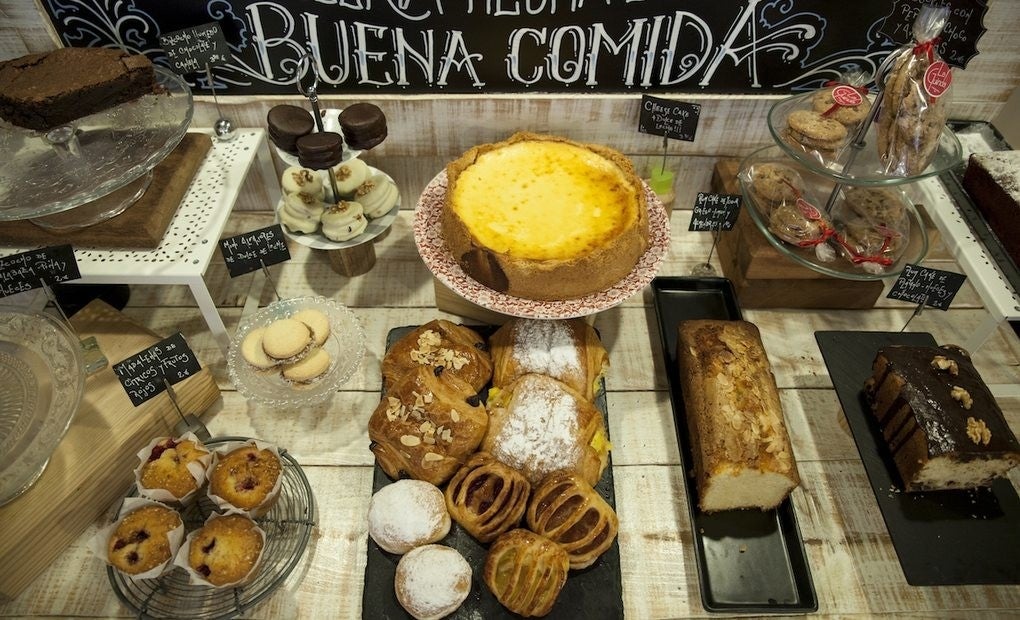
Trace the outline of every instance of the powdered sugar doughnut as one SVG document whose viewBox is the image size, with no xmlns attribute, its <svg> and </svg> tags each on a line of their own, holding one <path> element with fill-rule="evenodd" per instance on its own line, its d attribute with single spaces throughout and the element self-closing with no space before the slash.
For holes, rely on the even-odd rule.
<svg viewBox="0 0 1020 620">
<path fill-rule="evenodd" d="M 438 541 L 447 535 L 451 526 L 451 519 L 447 510 L 443 494 L 435 485 L 421 480 L 403 479 L 383 487 L 371 497 L 368 515 L 370 537 L 383 549 L 391 553 L 403 554 L 417 547 Z"/>
<path fill-rule="evenodd" d="M 409 614 L 418 620 L 438 620 L 449 615 L 458 609 L 470 592 L 472 573 L 470 566 L 461 554 L 453 548 L 441 545 L 431 544 L 414 549 L 402 557 L 396 568 L 394 587 L 398 601 Z"/>
</svg>

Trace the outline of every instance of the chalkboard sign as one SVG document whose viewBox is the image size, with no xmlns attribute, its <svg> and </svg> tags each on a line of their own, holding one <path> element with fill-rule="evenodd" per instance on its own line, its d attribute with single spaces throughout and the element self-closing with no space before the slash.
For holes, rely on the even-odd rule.
<svg viewBox="0 0 1020 620">
<path fill-rule="evenodd" d="M 688 231 L 710 231 L 720 230 L 731 231 L 738 217 L 742 198 L 738 195 L 699 192 L 695 202 L 691 220 Z"/>
<path fill-rule="evenodd" d="M 159 42 L 173 70 L 180 74 L 194 73 L 204 71 L 207 65 L 214 66 L 228 62 L 231 58 L 229 47 L 220 26 L 216 21 L 198 26 L 179 30 L 159 37 Z"/>
<path fill-rule="evenodd" d="M 438 0 L 281 0 L 258 2 L 247 0 L 176 0 L 172 2 L 118 2 L 79 0 L 72 2 L 42 2 L 61 41 L 68 45 L 121 46 L 150 55 L 154 61 L 170 66 L 158 36 L 212 21 L 219 22 L 229 46 L 230 59 L 216 70 L 217 92 L 237 95 L 295 94 L 296 67 L 308 51 L 319 80 L 319 94 L 512 93 L 664 93 L 681 91 L 715 93 L 782 93 L 815 89 L 853 69 L 872 75 L 892 50 L 911 40 L 905 32 L 879 33 L 880 26 L 896 12 L 898 3 L 889 1 L 773 0 L 730 2 L 715 0 L 496 0 L 453 2 Z M 944 40 L 959 32 L 978 32 L 982 14 L 954 16 Z M 191 77 L 195 89 L 209 93 L 206 76 Z"/>
<path fill-rule="evenodd" d="M 943 310 L 948 310 L 953 299 L 966 279 L 966 275 L 912 264 L 907 264 L 887 295 L 888 298 L 911 302 L 917 304 L 921 304 Z"/>
<path fill-rule="evenodd" d="M 201 367 L 182 334 L 179 332 L 114 365 L 113 369 L 121 384 L 134 406 L 138 406 L 165 390 L 164 379 L 173 385 L 200 371 Z"/>
<path fill-rule="evenodd" d="M 951 65 L 963 69 L 972 58 L 978 54 L 977 43 L 984 31 L 983 18 L 987 10 L 987 0 L 940 0 L 936 3 L 931 0 L 895 0 L 892 11 L 881 24 L 879 33 L 904 43 L 910 42 L 913 38 L 912 27 L 922 7 L 926 5 L 944 6 L 949 9 L 948 19 L 935 47 L 942 59 Z"/>
<path fill-rule="evenodd" d="M 700 114 L 701 105 L 675 101 L 644 95 L 641 100 L 641 106 L 639 120 L 639 132 L 687 141 L 694 141 Z"/>
<path fill-rule="evenodd" d="M 277 224 L 268 227 L 222 239 L 220 243 L 221 252 L 231 277 L 236 277 L 260 269 L 263 265 L 267 266 L 285 261 L 290 259 L 290 255 L 281 226 Z"/>
<path fill-rule="evenodd" d="M 71 244 L 52 246 L 0 258 L 0 298 L 41 287 L 45 283 L 50 285 L 71 280 L 79 279 L 81 276 Z"/>
</svg>

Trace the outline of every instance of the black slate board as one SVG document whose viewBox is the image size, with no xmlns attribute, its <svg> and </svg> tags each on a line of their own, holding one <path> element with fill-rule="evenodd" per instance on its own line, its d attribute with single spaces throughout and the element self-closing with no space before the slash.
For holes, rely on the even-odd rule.
<svg viewBox="0 0 1020 620">
<path fill-rule="evenodd" d="M 779 613 L 804 613 L 816 611 L 818 604 L 792 501 L 788 498 L 777 509 L 769 511 L 739 510 L 708 514 L 698 511 L 697 488 L 691 479 L 685 481 L 697 562 L 702 602 L 706 610 L 713 612 L 760 614 Z M 731 282 L 723 278 L 703 278 L 659 277 L 652 281 L 655 304 L 683 472 L 690 472 L 693 464 L 676 356 L 677 326 L 680 321 L 695 319 L 742 319 Z"/>
<path fill-rule="evenodd" d="M 571 570 L 556 603 L 546 618 L 597 618 L 602 619 L 623 618 L 622 588 L 619 545 L 615 540 L 610 549 L 591 566 L 582 570 Z M 467 560 L 473 571 L 471 592 L 458 611 L 447 618 L 462 619 L 518 618 L 497 601 L 483 581 L 482 572 L 488 547 L 476 541 L 454 521 L 449 534 L 439 543 L 458 549 Z M 365 619 L 406 619 L 411 617 L 400 605 L 394 594 L 393 585 L 396 566 L 401 556 L 385 552 L 369 536 L 361 616 Z M 610 462 L 595 490 L 615 509 L 615 497 L 611 457 Z M 392 329 L 387 335 L 386 350 L 417 326 L 407 326 Z M 373 477 L 373 493 L 393 481 L 376 464 Z M 608 434 L 607 402 L 603 385 L 596 396 L 595 405 L 604 415 Z M 489 337 L 496 328 L 485 326 L 470 326 L 484 337 Z"/>
<path fill-rule="evenodd" d="M 935 339 L 926 333 L 852 332 L 816 332 L 815 336 L 847 419 L 907 582 L 914 586 L 997 584 L 1020 584 L 1020 500 L 1008 480 L 1000 479 L 991 487 L 976 490 L 904 493 L 898 472 L 864 395 L 863 384 L 871 374 L 872 362 L 880 347 L 888 345 L 935 346 Z"/>
</svg>

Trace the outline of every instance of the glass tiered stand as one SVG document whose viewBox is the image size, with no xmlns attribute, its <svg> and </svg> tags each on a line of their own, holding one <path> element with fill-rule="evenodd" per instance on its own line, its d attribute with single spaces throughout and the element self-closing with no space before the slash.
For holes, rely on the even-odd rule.
<svg viewBox="0 0 1020 620">
<path fill-rule="evenodd" d="M 959 164 L 963 153 L 960 142 L 948 127 L 943 127 L 933 161 L 918 175 L 900 176 L 887 173 L 878 153 L 876 118 L 885 90 L 880 89 L 868 116 L 834 158 L 824 158 L 794 142 L 786 134 L 786 119 L 792 111 L 811 108 L 812 92 L 779 100 L 769 111 L 768 126 L 776 144 L 755 151 L 742 161 L 739 176 L 745 209 L 768 241 L 784 255 L 797 263 L 829 276 L 852 280 L 878 280 L 898 275 L 907 263 L 919 263 L 928 251 L 928 240 L 925 225 L 915 206 L 903 191 L 901 186 L 945 172 Z M 824 261 L 814 247 L 798 247 L 781 240 L 769 228 L 768 208 L 758 203 L 752 191 L 748 173 L 754 167 L 766 163 L 782 164 L 797 171 L 805 182 L 810 193 L 818 197 L 827 197 L 826 203 L 814 206 L 828 214 L 840 200 L 845 190 L 852 187 L 883 187 L 891 190 L 901 201 L 909 222 L 909 232 L 903 250 L 892 264 L 876 269 L 867 269 L 840 255 L 839 248 L 835 248 L 835 258 Z M 878 70 L 877 87 L 881 88 L 893 60 L 911 47 L 907 46 L 892 53 Z"/>
<path fill-rule="evenodd" d="M 0 221 L 28 220 L 51 231 L 74 230 L 102 222 L 121 213 L 142 196 L 152 180 L 152 170 L 179 144 L 191 122 L 193 111 L 193 98 L 189 87 L 178 75 L 156 67 L 156 76 L 161 92 L 142 97 L 45 132 L 22 129 L 0 120 Z"/>
</svg>

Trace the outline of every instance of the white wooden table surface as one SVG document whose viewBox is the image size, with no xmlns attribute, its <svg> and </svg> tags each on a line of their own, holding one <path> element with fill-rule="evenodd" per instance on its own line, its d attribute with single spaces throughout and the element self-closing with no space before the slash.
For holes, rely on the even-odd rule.
<svg viewBox="0 0 1020 620">
<path fill-rule="evenodd" d="M 315 491 L 319 521 L 300 565 L 275 595 L 246 614 L 253 618 L 354 618 L 360 615 L 367 545 L 366 513 L 371 491 L 373 457 L 368 449 L 367 422 L 380 394 L 379 364 L 388 330 L 397 326 L 422 323 L 436 317 L 459 318 L 436 311 L 431 275 L 417 256 L 410 225 L 417 194 L 444 163 L 438 160 L 394 158 L 370 162 L 394 176 L 402 188 L 404 208 L 390 233 L 376 246 L 377 264 L 367 275 L 345 279 L 331 270 L 326 254 L 293 245 L 291 261 L 271 269 L 281 296 L 325 295 L 351 306 L 366 332 L 370 350 L 352 380 L 326 404 L 296 412 L 282 412 L 250 404 L 230 385 L 223 356 L 186 286 L 134 286 L 127 313 L 159 333 L 183 332 L 205 366 L 213 368 L 224 398 L 205 417 L 212 434 L 257 436 L 284 445 L 303 466 Z M 819 616 L 840 617 L 890 615 L 935 617 L 1020 616 L 1020 586 L 912 587 L 905 582 L 878 507 L 814 338 L 815 330 L 900 330 L 913 308 L 881 298 L 876 309 L 851 311 L 745 310 L 745 317 L 759 326 L 777 378 L 803 482 L 793 496 L 819 602 Z M 628 618 L 707 616 L 700 600 L 691 531 L 660 344 L 649 290 L 596 318 L 613 363 L 606 380 L 618 509 L 624 604 Z M 102 522 L 97 522 L 18 598 L 0 608 L 0 617 L 97 617 L 130 616 L 109 587 L 104 564 L 89 554 L 84 543 Z M 713 159 L 690 157 L 677 162 L 681 183 L 671 220 L 673 234 L 669 253 L 660 275 L 685 275 L 708 254 L 710 235 L 686 232 L 695 192 L 709 190 Z M 1015 432 L 1020 433 L 1020 341 L 1008 326 L 1001 326 L 973 358 L 997 396 Z M 949 312 L 927 311 L 910 323 L 911 331 L 930 331 L 940 343 L 961 342 L 987 317 L 978 295 L 966 284 Z M 235 328 L 250 289 L 262 283 L 255 274 L 231 280 L 221 262 L 214 260 L 205 277 L 230 332 Z M 227 223 L 225 236 L 269 225 L 271 213 L 235 213 Z M 959 269 L 937 245 L 925 264 L 948 269 Z M 1020 485 L 1020 472 L 1013 472 L 1013 485 Z M 260 303 L 270 302 L 268 287 Z"/>
</svg>

